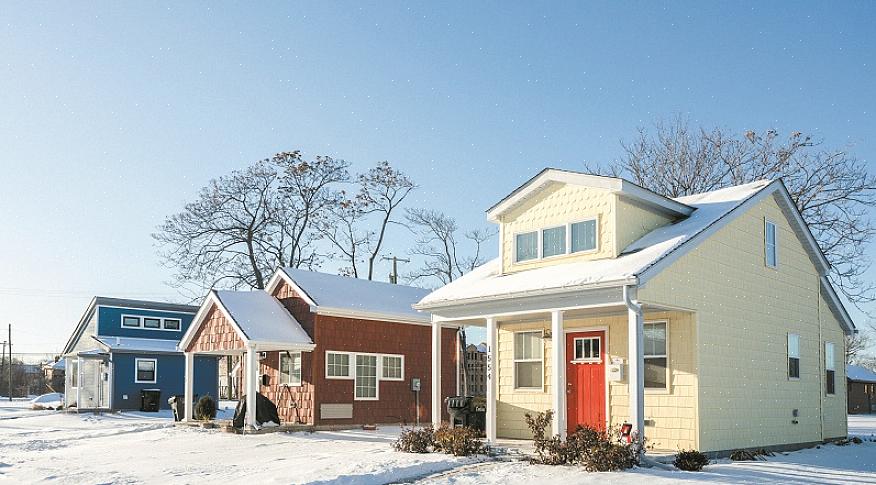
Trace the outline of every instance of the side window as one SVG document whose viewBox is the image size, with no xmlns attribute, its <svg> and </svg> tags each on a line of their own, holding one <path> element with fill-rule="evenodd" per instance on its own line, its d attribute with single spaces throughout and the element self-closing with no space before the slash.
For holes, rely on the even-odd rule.
<svg viewBox="0 0 876 485">
<path fill-rule="evenodd" d="M 382 370 L 381 380 L 404 380 L 403 361 L 403 356 L 397 355 L 383 355 L 381 364 Z"/>
<path fill-rule="evenodd" d="M 764 232 L 765 262 L 766 265 L 773 268 L 777 267 L 777 240 L 776 225 L 768 220 L 765 221 Z"/>
<path fill-rule="evenodd" d="M 543 389 L 543 343 L 541 331 L 532 331 L 530 332 L 518 332 L 514 334 L 514 387 L 518 389 Z"/>
<path fill-rule="evenodd" d="M 157 363 L 156 359 L 135 359 L 135 383 L 156 383 L 157 367 Z"/>
<path fill-rule="evenodd" d="M 280 384 L 290 386 L 300 386 L 302 382 L 301 363 L 301 352 L 280 352 Z"/>
<path fill-rule="evenodd" d="M 790 333 L 788 335 L 787 349 L 788 359 L 788 377 L 791 379 L 800 379 L 800 336 L 796 334 Z"/>
<path fill-rule="evenodd" d="M 831 395 L 835 395 L 835 350 L 833 342 L 825 342 L 825 368 L 826 390 L 826 394 Z"/>
<path fill-rule="evenodd" d="M 667 326 L 666 322 L 661 322 L 657 323 L 648 323 L 644 324 L 644 387 L 650 389 L 668 389 L 668 365 L 667 342 Z"/>
<path fill-rule="evenodd" d="M 352 377 L 350 365 L 350 354 L 345 353 L 327 352 L 326 355 L 326 378 L 348 378 Z"/>
<path fill-rule="evenodd" d="M 531 232 L 525 233 L 515 235 L 515 262 L 521 262 L 536 259 L 538 256 L 538 231 Z"/>
</svg>

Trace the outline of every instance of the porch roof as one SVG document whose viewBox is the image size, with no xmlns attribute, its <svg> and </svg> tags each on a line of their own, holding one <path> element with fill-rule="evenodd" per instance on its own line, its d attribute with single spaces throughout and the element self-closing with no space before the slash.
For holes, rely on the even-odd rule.
<svg viewBox="0 0 876 485">
<path fill-rule="evenodd" d="M 107 350 L 111 352 L 128 353 L 134 352 L 153 353 L 177 353 L 181 352 L 177 348 L 178 340 L 153 339 L 110 336 L 94 336 L 93 338 Z"/>
<path fill-rule="evenodd" d="M 780 182 L 760 181 L 678 199 L 677 200 L 696 209 L 686 219 L 656 229 L 631 244 L 616 258 L 559 264 L 507 274 L 501 274 L 501 261 L 497 257 L 453 282 L 431 293 L 414 306 L 422 310 L 467 303 L 480 300 L 532 296 L 611 286 L 640 283 L 641 275 L 665 257 L 715 224 L 719 220 L 764 189 Z"/>
</svg>

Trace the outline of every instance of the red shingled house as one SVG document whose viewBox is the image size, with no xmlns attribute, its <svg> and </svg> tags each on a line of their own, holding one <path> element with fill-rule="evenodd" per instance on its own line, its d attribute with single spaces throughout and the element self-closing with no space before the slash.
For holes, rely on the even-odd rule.
<svg viewBox="0 0 876 485">
<path fill-rule="evenodd" d="M 433 331 L 429 314 L 419 313 L 410 306 L 430 292 L 422 289 L 288 268 L 283 268 L 273 276 L 265 291 L 211 291 L 179 345 L 191 363 L 196 355 L 235 355 L 241 357 L 239 380 L 248 399 L 247 410 L 255 409 L 255 390 L 275 402 L 284 424 L 304 424 L 318 426 L 342 426 L 364 424 L 415 422 L 431 423 L 431 376 Z M 456 328 L 441 328 L 442 370 L 442 397 L 457 394 L 458 356 Z M 198 376 L 187 366 L 185 389 L 189 392 Z M 258 426 L 253 413 L 247 413 L 247 426 Z M 412 390 L 419 380 L 419 392 Z"/>
</svg>

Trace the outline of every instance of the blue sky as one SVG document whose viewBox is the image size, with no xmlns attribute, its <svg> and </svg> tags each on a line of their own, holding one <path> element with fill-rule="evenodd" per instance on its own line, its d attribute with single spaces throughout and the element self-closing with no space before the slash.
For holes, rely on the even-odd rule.
<svg viewBox="0 0 876 485">
<path fill-rule="evenodd" d="M 278 151 L 295 149 L 345 158 L 361 170 L 384 158 L 410 174 L 421 186 L 410 206 L 439 208 L 470 227 L 486 224 L 483 210 L 546 165 L 581 170 L 585 162 L 609 161 L 620 154 L 620 139 L 631 139 L 637 128 L 680 113 L 694 123 L 738 130 L 775 128 L 813 133 L 831 147 L 846 147 L 859 158 L 876 165 L 876 34 L 876 3 L 725 4 L 721 6 L 674 2 L 665 6 L 651 2 L 535 5 L 531 3 L 317 2 L 303 4 L 121 3 L 65 5 L 6 2 L 0 13 L 0 279 L 0 323 L 13 322 L 18 352 L 58 352 L 92 294 L 171 299 L 177 294 L 164 284 L 171 272 L 159 266 L 150 234 L 165 215 L 177 211 L 208 180 Z M 387 250 L 403 253 L 408 241 L 398 235 Z"/>
</svg>

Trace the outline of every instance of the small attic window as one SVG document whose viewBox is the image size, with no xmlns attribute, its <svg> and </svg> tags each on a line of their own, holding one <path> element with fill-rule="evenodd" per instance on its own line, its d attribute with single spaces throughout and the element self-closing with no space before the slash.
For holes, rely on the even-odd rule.
<svg viewBox="0 0 876 485">
<path fill-rule="evenodd" d="M 597 245 L 597 223 L 596 219 L 591 219 L 571 224 L 571 253 L 596 250 Z"/>
<path fill-rule="evenodd" d="M 532 231 L 532 232 L 517 234 L 515 237 L 515 262 L 521 262 L 536 259 L 538 256 L 538 231 Z"/>
<path fill-rule="evenodd" d="M 765 219 L 764 230 L 765 264 L 769 267 L 773 268 L 777 268 L 777 235 L 775 223 Z"/>
</svg>

